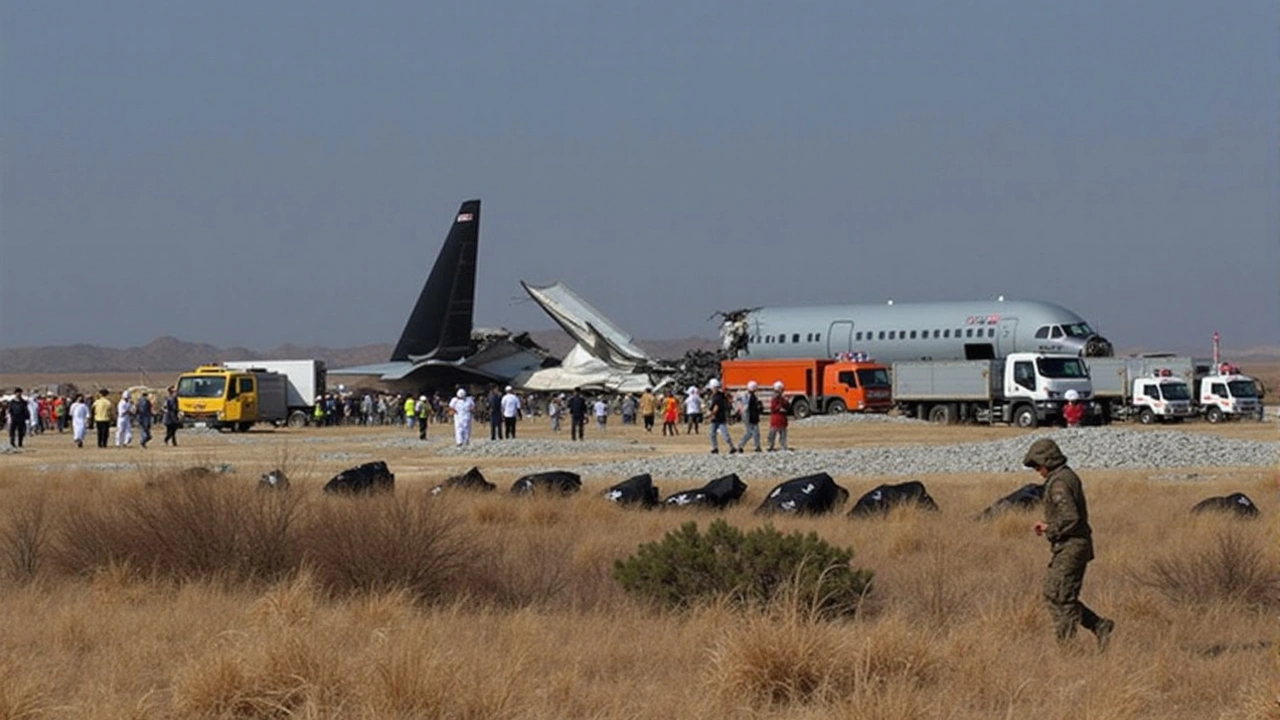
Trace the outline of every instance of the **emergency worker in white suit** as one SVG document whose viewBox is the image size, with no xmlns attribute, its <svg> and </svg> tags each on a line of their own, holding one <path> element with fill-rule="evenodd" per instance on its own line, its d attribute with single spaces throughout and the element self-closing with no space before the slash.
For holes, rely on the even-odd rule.
<svg viewBox="0 0 1280 720">
<path fill-rule="evenodd" d="M 132 431 L 135 408 L 129 391 L 125 389 L 117 406 L 117 423 L 115 443 L 116 447 L 126 447 L 130 445 L 133 435 Z"/>
<path fill-rule="evenodd" d="M 459 388 L 454 399 L 450 400 L 449 406 L 453 416 L 456 444 L 460 446 L 469 445 L 473 413 L 475 405 L 474 399 L 468 396 L 465 389 Z"/>
<path fill-rule="evenodd" d="M 83 447 L 83 443 L 90 415 L 90 408 L 86 403 L 83 395 L 77 394 L 70 408 L 70 415 L 72 423 L 73 435 L 74 444 L 78 447 Z"/>
</svg>

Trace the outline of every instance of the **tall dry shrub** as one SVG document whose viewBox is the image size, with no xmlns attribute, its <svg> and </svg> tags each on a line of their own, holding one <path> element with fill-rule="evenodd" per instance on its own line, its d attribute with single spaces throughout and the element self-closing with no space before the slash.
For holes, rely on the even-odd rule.
<svg viewBox="0 0 1280 720">
<path fill-rule="evenodd" d="M 695 522 L 684 523 L 679 529 L 667 533 L 661 541 L 642 544 L 633 555 L 614 564 L 614 576 L 626 591 L 672 608 L 684 608 L 712 598 L 722 598 L 742 606 L 763 607 L 772 603 L 791 586 L 819 600 L 821 611 L 828 616 L 854 614 L 871 586 L 872 572 L 852 568 L 853 549 L 833 547 L 813 532 L 783 534 L 770 524 L 745 532 L 718 518 L 701 534 Z"/>
<path fill-rule="evenodd" d="M 45 557 L 51 534 L 49 518 L 47 513 L 48 496 L 46 491 L 41 490 L 19 496 L 11 501 L 0 529 L 0 550 L 8 576 L 16 582 L 25 583 L 35 578 Z"/>
<path fill-rule="evenodd" d="M 1209 542 L 1193 546 L 1189 551 L 1175 552 L 1149 560 L 1145 568 L 1131 573 L 1137 582 L 1153 588 L 1172 601 L 1199 605 L 1217 602 L 1237 604 L 1254 609 L 1280 608 L 1280 562 L 1252 536 L 1239 529 L 1219 531 Z"/>
<path fill-rule="evenodd" d="M 79 503 L 70 508 L 62 526 L 57 552 L 59 564 L 68 571 L 85 575 L 112 564 L 128 565 L 159 576 L 178 580 L 219 579 L 226 581 L 273 580 L 295 569 L 298 560 L 294 529 L 302 494 L 259 491 L 251 486 L 238 485 L 220 476 L 169 478 L 123 496 L 115 503 Z"/>
<path fill-rule="evenodd" d="M 449 504 L 419 493 L 409 494 L 382 494 L 375 496 L 327 497 L 312 505 L 300 534 L 304 559 L 315 581 L 329 592 L 340 595 L 356 593 L 404 590 L 425 601 L 436 600 L 458 592 L 458 580 L 478 549 L 470 542 L 460 517 Z"/>
</svg>

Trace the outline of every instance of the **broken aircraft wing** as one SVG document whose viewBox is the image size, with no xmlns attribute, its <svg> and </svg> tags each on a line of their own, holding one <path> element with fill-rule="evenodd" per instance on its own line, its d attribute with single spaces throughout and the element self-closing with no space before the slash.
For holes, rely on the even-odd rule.
<svg viewBox="0 0 1280 720">
<path fill-rule="evenodd" d="M 583 349 L 609 367 L 631 370 L 638 367 L 656 365 L 657 361 L 645 351 L 634 343 L 631 337 L 565 285 L 559 282 L 540 287 L 521 281 L 522 286 L 534 301 L 538 303 Z"/>
<path fill-rule="evenodd" d="M 658 388 L 666 384 L 666 380 L 643 372 L 616 368 L 597 357 L 592 352 L 578 343 L 566 355 L 559 366 L 540 369 L 520 374 L 512 380 L 512 384 L 525 390 L 541 392 L 550 391 L 567 391 L 579 388 L 588 390 L 607 391 L 622 393 L 641 393 L 647 388 Z"/>
</svg>

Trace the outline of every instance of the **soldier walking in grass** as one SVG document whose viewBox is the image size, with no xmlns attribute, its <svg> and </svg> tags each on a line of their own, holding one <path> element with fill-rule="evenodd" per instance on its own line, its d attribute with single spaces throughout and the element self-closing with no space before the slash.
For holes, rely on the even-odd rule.
<svg viewBox="0 0 1280 720">
<path fill-rule="evenodd" d="M 1023 460 L 1024 466 L 1034 469 L 1045 481 L 1043 506 L 1045 519 L 1033 527 L 1035 534 L 1046 538 L 1051 544 L 1051 557 L 1044 583 L 1044 596 L 1054 623 L 1057 641 L 1063 645 L 1075 635 L 1078 624 L 1094 633 L 1100 650 L 1105 650 L 1114 628 L 1114 622 L 1098 615 L 1080 601 L 1079 597 L 1087 564 L 1094 558 L 1094 554 L 1086 500 L 1080 479 L 1067 465 L 1067 459 L 1053 439 L 1042 438 L 1032 444 Z"/>
</svg>

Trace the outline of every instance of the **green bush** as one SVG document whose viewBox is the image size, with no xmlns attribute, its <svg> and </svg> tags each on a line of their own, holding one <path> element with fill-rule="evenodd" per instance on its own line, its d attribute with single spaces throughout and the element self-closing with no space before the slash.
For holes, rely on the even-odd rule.
<svg viewBox="0 0 1280 720">
<path fill-rule="evenodd" d="M 614 575 L 626 591 L 654 600 L 670 608 L 682 608 L 710 598 L 725 598 L 737 605 L 762 607 L 776 600 L 785 590 L 812 601 L 815 610 L 826 616 L 853 613 L 871 584 L 872 572 L 852 568 L 853 549 L 834 548 L 812 531 L 807 536 L 795 531 L 787 536 L 768 525 L 745 533 L 721 519 L 711 523 L 704 536 L 693 521 L 666 535 L 661 541 L 642 544 L 633 556 L 615 562 Z"/>
</svg>

